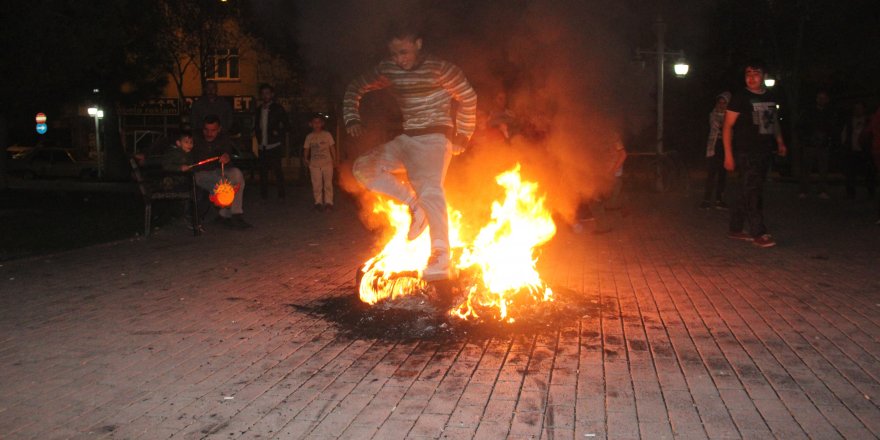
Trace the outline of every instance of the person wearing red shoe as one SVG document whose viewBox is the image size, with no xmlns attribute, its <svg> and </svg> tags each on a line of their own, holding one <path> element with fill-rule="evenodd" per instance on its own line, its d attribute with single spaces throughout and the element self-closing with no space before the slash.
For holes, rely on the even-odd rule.
<svg viewBox="0 0 880 440">
<path fill-rule="evenodd" d="M 722 132 L 722 137 L 725 155 L 724 168 L 729 171 L 735 171 L 739 174 L 738 193 L 731 211 L 728 238 L 747 240 L 760 247 L 770 247 L 777 244 L 766 228 L 763 213 L 763 188 L 772 158 L 773 146 L 779 156 L 786 156 L 787 150 L 780 128 L 778 113 L 778 100 L 772 92 L 764 87 L 764 65 L 756 60 L 745 65 L 744 74 L 746 87 L 733 95 L 726 111 Z M 749 226 L 748 234 L 743 231 L 746 221 Z"/>
</svg>

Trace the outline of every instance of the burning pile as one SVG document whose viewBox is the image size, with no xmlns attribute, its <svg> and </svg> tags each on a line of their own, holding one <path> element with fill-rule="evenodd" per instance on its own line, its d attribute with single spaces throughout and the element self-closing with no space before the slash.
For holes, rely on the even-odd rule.
<svg viewBox="0 0 880 440">
<path fill-rule="evenodd" d="M 545 199 L 537 194 L 537 183 L 522 181 L 518 165 L 513 169 L 497 175 L 495 180 L 505 191 L 504 201 L 493 201 L 490 220 L 468 244 L 461 239 L 462 214 L 450 208 L 450 238 L 453 265 L 460 273 L 458 281 L 460 301 L 448 313 L 463 319 L 489 318 L 513 323 L 517 310 L 552 300 L 552 291 L 542 280 L 536 269 L 536 249 L 554 236 L 556 229 L 550 213 L 545 206 Z M 420 279 L 419 270 L 431 253 L 429 233 L 423 233 L 417 240 L 407 241 L 406 237 L 410 219 L 407 207 L 387 200 L 374 205 L 373 212 L 385 216 L 395 232 L 381 252 L 366 262 L 362 269 L 363 275 L 359 285 L 359 294 L 362 301 L 370 304 L 428 291 L 428 285 Z"/>
</svg>

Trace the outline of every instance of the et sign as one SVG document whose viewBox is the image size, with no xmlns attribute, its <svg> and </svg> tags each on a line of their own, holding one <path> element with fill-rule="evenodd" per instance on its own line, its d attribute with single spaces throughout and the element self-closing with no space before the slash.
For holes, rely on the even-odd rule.
<svg viewBox="0 0 880 440">
<path fill-rule="evenodd" d="M 46 133 L 47 131 L 47 125 L 44 123 L 40 123 L 36 124 L 36 132 L 41 135 Z"/>
</svg>

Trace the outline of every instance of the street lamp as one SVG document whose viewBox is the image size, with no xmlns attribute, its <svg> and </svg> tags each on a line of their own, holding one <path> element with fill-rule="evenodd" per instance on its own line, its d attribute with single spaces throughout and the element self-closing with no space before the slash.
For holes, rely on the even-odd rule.
<svg viewBox="0 0 880 440">
<path fill-rule="evenodd" d="M 655 27 L 657 39 L 657 46 L 655 51 L 638 49 L 636 54 L 640 57 L 644 55 L 652 55 L 656 56 L 657 70 L 657 125 L 656 148 L 657 154 L 664 154 L 663 136 L 664 104 L 664 90 L 666 61 L 666 57 L 676 57 L 677 61 L 673 67 L 675 75 L 679 77 L 685 77 L 689 71 L 689 65 L 686 61 L 682 50 L 666 50 L 665 43 L 666 23 L 659 16 L 655 23 Z"/>
<path fill-rule="evenodd" d="M 689 65 L 684 58 L 679 58 L 677 62 L 673 65 L 674 71 L 676 76 L 680 78 L 684 77 L 688 74 L 689 70 Z"/>
<path fill-rule="evenodd" d="M 665 43 L 666 24 L 659 15 L 654 25 L 657 39 L 656 51 L 637 49 L 637 56 L 650 55 L 656 56 L 657 72 L 657 113 L 656 146 L 657 163 L 656 176 L 656 188 L 661 191 L 666 190 L 664 170 L 662 169 L 660 157 L 664 155 L 664 89 L 666 62 L 666 57 L 675 57 L 677 61 L 673 67 L 675 75 L 680 78 L 686 76 L 690 68 L 686 61 L 682 50 L 672 51 L 667 51 Z"/>
<path fill-rule="evenodd" d="M 96 150 L 98 162 L 98 177 L 101 178 L 103 173 L 103 156 L 101 146 L 100 133 L 100 129 L 99 120 L 104 117 L 104 111 L 95 107 L 90 107 L 86 110 L 90 116 L 94 118 L 95 124 L 95 136 Z"/>
</svg>

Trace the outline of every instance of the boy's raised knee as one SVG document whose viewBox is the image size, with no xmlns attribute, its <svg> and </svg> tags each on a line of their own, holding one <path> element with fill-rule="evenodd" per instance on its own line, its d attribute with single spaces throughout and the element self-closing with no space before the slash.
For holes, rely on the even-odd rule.
<svg viewBox="0 0 880 440">
<path fill-rule="evenodd" d="M 352 167 L 352 171 L 353 175 L 358 182 L 367 188 L 370 181 L 369 163 L 364 157 L 360 157 L 354 161 Z"/>
</svg>

